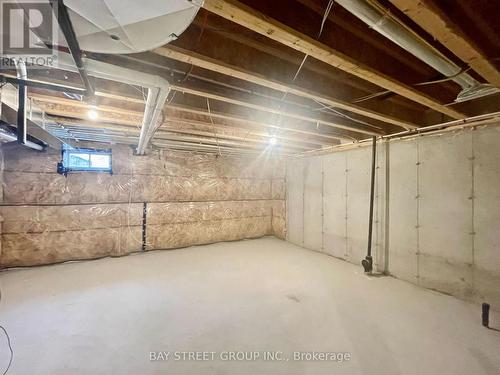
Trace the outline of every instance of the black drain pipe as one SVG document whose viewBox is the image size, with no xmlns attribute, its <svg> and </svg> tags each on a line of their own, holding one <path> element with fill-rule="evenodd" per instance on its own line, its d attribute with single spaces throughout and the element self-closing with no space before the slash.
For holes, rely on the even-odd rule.
<svg viewBox="0 0 500 375">
<path fill-rule="evenodd" d="M 143 202 L 143 212 L 142 231 L 142 251 L 146 251 L 147 239 L 147 202 Z"/>
<path fill-rule="evenodd" d="M 18 87 L 18 100 L 17 123 L 17 140 L 19 144 L 26 145 L 27 141 L 26 123 L 26 101 L 27 95 L 25 81 L 27 78 L 27 72 L 25 62 L 20 59 L 15 61 L 17 70 L 17 76 L 19 80 Z"/>
<path fill-rule="evenodd" d="M 371 178 L 370 198 L 369 217 L 368 240 L 367 251 L 367 255 L 363 261 L 362 259 L 362 264 L 366 273 L 371 273 L 373 269 L 373 261 L 371 253 L 372 240 L 373 222 L 374 191 L 375 189 L 375 179 L 376 157 L 376 144 L 377 140 L 376 136 L 372 136 L 372 155 Z"/>
<path fill-rule="evenodd" d="M 487 303 L 482 303 L 482 325 L 485 327 L 489 328 L 489 319 L 490 305 Z"/>
</svg>

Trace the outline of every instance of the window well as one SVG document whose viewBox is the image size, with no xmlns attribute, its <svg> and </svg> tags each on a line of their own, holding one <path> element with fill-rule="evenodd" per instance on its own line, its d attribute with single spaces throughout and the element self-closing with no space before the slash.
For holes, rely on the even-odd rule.
<svg viewBox="0 0 500 375">
<path fill-rule="evenodd" d="M 103 150 L 79 148 L 64 148 L 62 152 L 62 161 L 58 165 L 58 173 L 65 174 L 74 171 L 90 171 L 107 172 L 112 173 L 112 155 L 111 150 Z"/>
</svg>

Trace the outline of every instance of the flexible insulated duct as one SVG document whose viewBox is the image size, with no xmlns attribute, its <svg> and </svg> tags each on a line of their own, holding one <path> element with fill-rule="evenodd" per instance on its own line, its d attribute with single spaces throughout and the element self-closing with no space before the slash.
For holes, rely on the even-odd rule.
<svg viewBox="0 0 500 375">
<path fill-rule="evenodd" d="M 145 110 L 136 154 L 143 155 L 153 135 L 168 95 L 170 88 L 169 82 L 158 76 L 137 71 L 95 60 L 83 58 L 85 68 L 90 76 L 118 82 L 121 82 L 148 88 L 148 93 L 146 101 Z M 58 60 L 58 68 L 70 71 L 78 72 L 70 55 L 61 53 L 60 52 Z"/>
<path fill-rule="evenodd" d="M 430 66 L 447 77 L 453 77 L 452 80 L 461 86 L 462 90 L 455 101 L 460 102 L 492 94 L 500 91 L 494 86 L 487 84 L 482 84 L 466 73 L 459 74 L 462 70 L 454 63 L 410 29 L 404 25 L 392 15 L 384 8 L 370 0 L 334 0 L 340 5 L 365 23 L 371 28 L 375 30 Z"/>
</svg>

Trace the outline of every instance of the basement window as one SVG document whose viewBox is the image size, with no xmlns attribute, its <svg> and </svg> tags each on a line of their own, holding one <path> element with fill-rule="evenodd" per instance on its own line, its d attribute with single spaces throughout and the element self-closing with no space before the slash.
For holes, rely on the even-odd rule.
<svg viewBox="0 0 500 375">
<path fill-rule="evenodd" d="M 58 173 L 66 175 L 70 172 L 79 171 L 84 171 L 105 172 L 112 173 L 112 155 L 111 150 L 101 150 L 81 148 L 73 148 L 65 147 L 62 152 L 62 161 L 58 165 Z"/>
</svg>

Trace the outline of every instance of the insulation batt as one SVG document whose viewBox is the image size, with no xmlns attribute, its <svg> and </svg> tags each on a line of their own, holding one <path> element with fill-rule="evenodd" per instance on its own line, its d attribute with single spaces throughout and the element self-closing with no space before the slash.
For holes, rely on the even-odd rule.
<svg viewBox="0 0 500 375">
<path fill-rule="evenodd" d="M 125 146 L 114 146 L 112 156 L 113 174 L 90 172 L 74 172 L 65 177 L 56 173 L 56 164 L 61 158 L 60 153 L 52 150 L 41 153 L 20 146 L 1 153 L 4 159 L 2 171 L 3 202 L 0 211 L 3 221 L 1 237 L 0 268 L 27 266 L 110 256 L 120 256 L 144 250 L 169 249 L 194 245 L 274 235 L 285 238 L 285 160 L 263 154 L 253 157 L 237 157 L 205 155 L 180 152 L 153 152 L 146 156 L 134 157 L 132 148 Z M 146 217 L 143 234 L 144 205 L 146 206 Z"/>
</svg>

